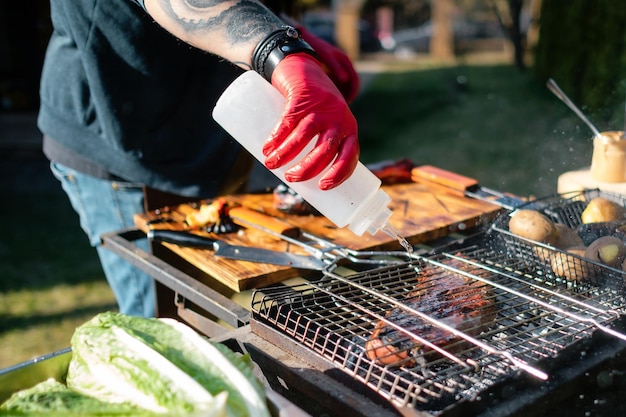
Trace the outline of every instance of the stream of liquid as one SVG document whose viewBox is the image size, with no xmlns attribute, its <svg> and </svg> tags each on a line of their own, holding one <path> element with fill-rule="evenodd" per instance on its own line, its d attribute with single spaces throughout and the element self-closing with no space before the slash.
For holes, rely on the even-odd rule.
<svg viewBox="0 0 626 417">
<path fill-rule="evenodd" d="M 381 229 L 387 234 L 397 240 L 400 244 L 406 251 L 409 256 L 413 253 L 414 249 L 412 245 L 401 235 L 399 233 L 395 228 L 388 223 L 386 223 Z"/>
</svg>

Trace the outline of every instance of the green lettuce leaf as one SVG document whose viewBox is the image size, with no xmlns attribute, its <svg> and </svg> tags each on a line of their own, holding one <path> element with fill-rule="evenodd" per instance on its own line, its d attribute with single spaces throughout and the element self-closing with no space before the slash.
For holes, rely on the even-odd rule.
<svg viewBox="0 0 626 417">
<path fill-rule="evenodd" d="M 265 391 L 260 383 L 253 374 L 252 362 L 248 354 L 244 355 L 238 355 L 227 347 L 221 344 L 211 342 L 186 325 L 171 319 L 160 320 L 172 328 L 173 333 L 168 332 L 169 336 L 183 341 L 182 345 L 181 356 L 171 356 L 171 360 L 182 368 L 191 365 L 188 369 L 191 374 L 196 375 L 199 382 L 213 393 L 224 391 L 229 393 L 227 404 L 228 413 L 229 417 L 270 417 L 266 404 Z"/>
<path fill-rule="evenodd" d="M 269 417 L 264 388 L 253 374 L 253 365 L 248 355 L 239 355 L 223 345 L 211 342 L 186 325 L 171 319 L 147 319 L 108 312 L 99 315 L 77 329 L 72 340 L 73 356 L 68 375 L 68 385 L 87 394 L 110 401 L 127 402 L 157 412 L 162 412 L 166 409 L 171 412 L 219 411 L 214 403 L 226 402 L 225 408 L 228 417 Z"/>
<path fill-rule="evenodd" d="M 77 328 L 72 338 L 73 355 L 68 369 L 67 386 L 79 392 L 111 403 L 129 403 L 137 407 L 157 413 L 184 415 L 200 414 L 205 415 L 225 416 L 225 402 L 227 394 L 214 396 L 188 374 L 136 336 L 137 332 L 132 326 L 124 326 L 122 316 L 114 313 L 103 313 Z M 142 327 L 155 329 L 154 342 L 160 343 L 157 336 L 160 328 L 166 327 L 157 319 L 140 319 L 132 321 Z M 165 350 L 175 350 L 175 347 L 168 346 Z M 149 320 L 152 326 L 145 326 Z"/>
<path fill-rule="evenodd" d="M 128 417 L 132 416 L 143 417 L 152 417 L 156 415 L 128 404 L 116 404 L 103 401 L 80 393 L 69 388 L 64 384 L 51 378 L 27 389 L 17 392 L 4 402 L 0 408 L 0 416 L 84 416 L 107 416 Z"/>
</svg>

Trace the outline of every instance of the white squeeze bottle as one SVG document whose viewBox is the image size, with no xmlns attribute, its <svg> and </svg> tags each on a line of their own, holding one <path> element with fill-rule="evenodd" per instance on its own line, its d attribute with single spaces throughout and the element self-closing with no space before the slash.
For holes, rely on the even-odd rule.
<svg viewBox="0 0 626 417">
<path fill-rule="evenodd" d="M 373 235 L 381 230 L 398 240 L 407 251 L 411 252 L 411 246 L 388 222 L 392 211 L 387 207 L 391 199 L 380 187 L 381 181 L 360 162 L 351 176 L 339 186 L 325 191 L 318 189 L 318 181 L 324 172 L 309 180 L 301 182 L 285 182 L 284 172 L 300 160 L 312 148 L 313 142 L 299 156 L 285 166 L 270 171 L 274 174 L 337 226 L 341 228 L 346 226 L 359 237 L 366 231 Z M 262 152 L 263 145 L 280 118 L 285 106 L 285 99 L 273 86 L 254 71 L 246 71 L 229 86 L 219 99 L 213 111 L 213 117 L 222 127 L 257 159 L 262 162 L 265 158 Z"/>
</svg>

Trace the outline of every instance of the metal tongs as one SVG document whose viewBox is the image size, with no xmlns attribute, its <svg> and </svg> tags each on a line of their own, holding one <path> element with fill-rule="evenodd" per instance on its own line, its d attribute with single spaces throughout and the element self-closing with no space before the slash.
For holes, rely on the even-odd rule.
<svg viewBox="0 0 626 417">
<path fill-rule="evenodd" d="M 286 242 L 298 246 L 314 257 L 322 261 L 326 264 L 322 271 L 327 272 L 332 271 L 343 260 L 356 264 L 385 265 L 406 263 L 418 258 L 414 255 L 402 250 L 388 251 L 376 251 L 372 250 L 362 251 L 350 249 L 309 233 L 302 230 L 300 236 L 307 241 L 285 235 L 265 227 L 259 224 L 251 222 L 245 219 L 233 216 L 239 222 L 249 227 L 254 228 Z"/>
</svg>

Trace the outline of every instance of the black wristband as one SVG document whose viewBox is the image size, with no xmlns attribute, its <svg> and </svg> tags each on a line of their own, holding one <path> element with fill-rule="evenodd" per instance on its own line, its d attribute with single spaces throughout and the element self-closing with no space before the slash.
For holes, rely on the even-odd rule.
<svg viewBox="0 0 626 417">
<path fill-rule="evenodd" d="M 317 58 L 317 55 L 313 49 L 307 42 L 303 40 L 298 30 L 291 26 L 286 26 L 282 29 L 271 33 L 258 44 L 255 49 L 252 56 L 252 68 L 271 83 L 271 77 L 274 70 L 280 61 L 281 61 L 287 56 L 294 53 L 303 52 L 311 55 Z"/>
</svg>

